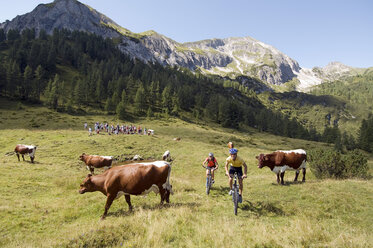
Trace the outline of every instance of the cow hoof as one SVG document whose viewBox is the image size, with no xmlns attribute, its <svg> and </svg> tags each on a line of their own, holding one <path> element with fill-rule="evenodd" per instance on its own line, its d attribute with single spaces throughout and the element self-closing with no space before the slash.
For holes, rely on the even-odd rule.
<svg viewBox="0 0 373 248">
<path fill-rule="evenodd" d="M 101 221 L 105 220 L 106 216 L 102 216 L 100 219 L 100 221 Z"/>
</svg>

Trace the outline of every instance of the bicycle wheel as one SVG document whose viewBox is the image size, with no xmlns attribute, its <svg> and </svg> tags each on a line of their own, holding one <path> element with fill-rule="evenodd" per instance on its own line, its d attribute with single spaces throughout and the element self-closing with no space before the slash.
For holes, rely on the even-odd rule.
<svg viewBox="0 0 373 248">
<path fill-rule="evenodd" d="M 206 182 L 206 193 L 208 196 L 210 191 L 211 185 L 211 177 L 209 177 L 211 176 L 207 177 Z"/>
<path fill-rule="evenodd" d="M 239 194 L 237 184 L 234 188 L 234 193 L 233 191 L 234 199 L 233 197 L 234 203 L 234 214 L 237 215 L 238 203 Z"/>
</svg>

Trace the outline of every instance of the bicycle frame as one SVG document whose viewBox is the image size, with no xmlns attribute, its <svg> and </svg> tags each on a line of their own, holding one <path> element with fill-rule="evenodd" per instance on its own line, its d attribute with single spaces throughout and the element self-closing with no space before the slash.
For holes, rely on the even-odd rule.
<svg viewBox="0 0 373 248">
<path fill-rule="evenodd" d="M 232 191 L 233 189 L 232 200 L 234 204 L 234 214 L 237 215 L 239 193 L 239 187 L 237 183 L 238 179 L 238 176 L 236 171 L 234 174 L 233 180 Z"/>
<path fill-rule="evenodd" d="M 214 168 L 202 166 L 204 168 L 208 170 L 208 174 L 206 180 L 206 194 L 208 195 L 210 191 L 212 184 L 212 175 L 211 170 Z"/>
</svg>

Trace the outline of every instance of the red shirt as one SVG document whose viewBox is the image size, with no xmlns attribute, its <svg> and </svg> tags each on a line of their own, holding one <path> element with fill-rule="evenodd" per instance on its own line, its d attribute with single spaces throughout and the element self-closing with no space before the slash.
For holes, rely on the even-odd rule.
<svg viewBox="0 0 373 248">
<path fill-rule="evenodd" d="M 217 161 L 215 157 L 212 157 L 214 158 L 210 160 L 208 156 L 205 161 L 209 162 L 208 163 L 207 165 L 208 167 L 212 167 L 216 166 L 216 163 Z"/>
</svg>

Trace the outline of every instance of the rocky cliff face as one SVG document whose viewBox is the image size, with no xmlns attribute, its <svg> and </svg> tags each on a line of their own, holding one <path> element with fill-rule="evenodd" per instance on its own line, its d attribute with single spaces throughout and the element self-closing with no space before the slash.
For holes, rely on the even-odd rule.
<svg viewBox="0 0 373 248">
<path fill-rule="evenodd" d="M 163 65 L 180 66 L 194 70 L 198 69 L 207 74 L 215 74 L 225 77 L 235 78 L 250 77 L 257 78 L 270 85 L 279 85 L 296 78 L 300 81 L 299 89 L 306 90 L 311 86 L 320 83 L 326 78 L 337 78 L 350 72 L 352 68 L 339 64 L 332 64 L 324 68 L 302 69 L 297 62 L 273 47 L 250 37 L 239 38 L 213 39 L 187 43 L 179 43 L 153 31 L 137 34 L 133 33 L 117 24 L 109 18 L 76 0 L 56 0 L 52 3 L 39 5 L 30 13 L 16 17 L 11 21 L 0 24 L 0 28 L 5 30 L 14 29 L 22 30 L 28 28 L 34 28 L 38 34 L 44 28 L 50 35 L 55 28 L 90 32 L 105 37 L 114 38 L 121 38 L 122 42 L 118 45 L 121 51 L 135 58 L 148 62 L 157 62 Z"/>
</svg>

